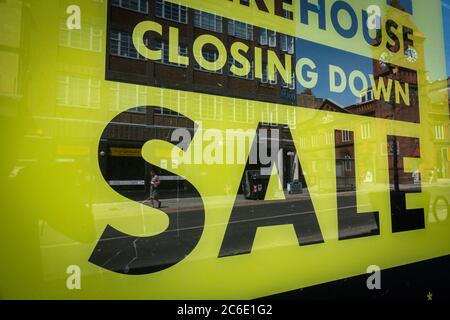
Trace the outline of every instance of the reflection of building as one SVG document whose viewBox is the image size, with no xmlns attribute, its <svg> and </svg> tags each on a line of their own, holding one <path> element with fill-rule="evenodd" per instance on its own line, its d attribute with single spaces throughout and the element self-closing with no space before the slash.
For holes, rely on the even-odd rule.
<svg viewBox="0 0 450 320">
<path fill-rule="evenodd" d="M 255 79 L 254 74 L 254 67 L 252 62 L 250 74 L 245 77 L 234 76 L 230 71 L 230 66 L 234 64 L 240 67 L 239 63 L 229 58 L 224 68 L 215 72 L 203 69 L 197 64 L 192 51 L 188 49 L 192 47 L 193 40 L 200 35 L 209 34 L 219 38 L 226 48 L 230 48 L 232 43 L 238 41 L 244 43 L 249 47 L 249 51 L 243 54 L 250 62 L 256 46 L 263 48 L 263 52 L 269 49 L 276 52 L 280 57 L 282 53 L 294 54 L 295 50 L 293 38 L 268 30 L 255 27 L 245 23 L 227 19 L 211 14 L 161 0 L 136 1 L 141 5 L 135 8 L 135 1 L 113 0 L 110 8 L 109 19 L 109 41 L 107 77 L 110 80 L 186 90 L 240 98 L 255 99 L 271 102 L 296 105 L 295 84 L 289 85 L 284 83 L 279 75 L 275 81 L 268 81 L 267 76 L 267 63 L 263 53 L 263 79 Z M 149 47 L 162 50 L 163 54 L 162 60 L 156 62 L 145 59 L 136 52 L 132 42 L 131 35 L 136 24 L 145 20 L 150 20 L 159 23 L 163 26 L 163 37 L 153 33 L 148 34 L 146 40 Z M 179 55 L 188 56 L 190 62 L 188 66 L 169 62 L 168 31 L 169 26 L 179 28 Z M 212 62 L 216 61 L 218 57 L 217 49 L 213 46 L 206 45 L 202 52 L 205 59 Z M 295 65 L 292 57 L 292 65 Z"/>
<path fill-rule="evenodd" d="M 25 33 L 23 20 L 26 13 L 24 9 L 25 4 L 20 2 L 10 1 L 5 1 L 1 3 L 0 18 L 2 22 L 0 25 L 0 31 L 2 35 L 0 38 L 0 68 L 2 71 L 0 75 L 0 98 L 3 106 L 0 111 L 0 116 L 15 116 L 18 109 L 17 105 L 21 98 L 25 85 L 20 70 L 24 68 L 24 58 L 22 52 Z"/>
<path fill-rule="evenodd" d="M 319 98 L 317 98 L 314 94 L 311 89 L 305 89 L 303 92 L 297 95 L 297 105 L 303 107 L 313 108 L 317 109 L 321 107 L 323 102 L 323 99 Z"/>
<path fill-rule="evenodd" d="M 132 151 L 138 149 L 151 138 L 170 139 L 169 133 L 173 128 L 191 126 L 181 114 L 185 113 L 188 103 L 191 111 L 198 115 L 198 119 L 206 119 L 221 122 L 224 116 L 221 96 L 225 96 L 293 105 L 297 105 L 295 84 L 285 84 L 279 73 L 274 81 L 268 80 L 266 55 L 263 53 L 262 70 L 262 79 L 255 78 L 253 62 L 249 74 L 245 77 L 234 76 L 229 70 L 233 64 L 240 67 L 239 63 L 229 58 L 224 68 L 215 72 L 204 70 L 197 64 L 190 48 L 194 39 L 203 34 L 211 34 L 218 38 L 228 49 L 235 40 L 244 43 L 250 48 L 245 55 L 250 62 L 256 46 L 260 47 L 263 51 L 272 50 L 280 57 L 285 53 L 292 54 L 292 63 L 294 67 L 295 47 L 292 37 L 236 21 L 161 0 L 111 0 L 109 8 L 107 62 L 106 79 L 114 81 L 140 84 L 180 90 L 177 100 L 178 110 L 171 110 L 164 108 L 164 101 L 156 108 L 145 108 L 145 99 L 135 99 L 134 104 L 125 104 L 135 108 L 121 115 L 115 128 L 106 134 L 102 144 L 105 154 L 103 165 L 107 166 L 111 183 L 130 190 L 147 190 L 149 168 L 142 160 L 137 160 Z M 281 130 L 280 154 L 278 166 L 284 186 L 299 176 L 292 174 L 298 161 L 292 153 L 294 149 L 292 140 L 282 138 L 288 133 L 284 127 L 273 124 L 278 121 L 268 114 L 262 126 L 273 129 L 277 128 Z M 145 20 L 156 21 L 163 26 L 163 36 L 151 33 L 147 34 L 145 40 L 150 48 L 162 50 L 162 59 L 158 61 L 147 60 L 138 54 L 132 42 L 132 33 L 136 24 Z M 191 63 L 187 66 L 169 62 L 168 33 L 169 26 L 179 28 L 179 55 L 188 56 Z M 246 115 L 234 113 L 236 118 L 225 120 L 253 122 L 254 105 L 248 100 Z M 187 101 L 184 91 L 193 91 L 217 95 L 214 97 L 205 97 L 204 101 Z M 202 52 L 204 59 L 213 62 L 217 60 L 218 53 L 215 47 L 206 45 Z M 122 96 L 126 94 L 118 82 L 118 89 L 110 103 L 119 100 L 123 107 Z M 162 179 L 170 179 L 169 172 L 161 172 Z M 130 95 L 139 96 L 139 91 Z"/>
<path fill-rule="evenodd" d="M 450 108 L 450 77 L 445 80 L 435 81 L 428 84 L 427 93 L 428 103 L 430 107 L 427 117 L 429 131 L 428 134 L 430 138 L 429 145 L 429 150 L 433 150 L 436 163 L 429 166 L 429 176 L 433 175 L 437 178 L 448 178 L 450 175 L 450 149 L 449 145 L 450 137 L 450 130 L 448 118 L 448 112 Z M 444 96 L 448 96 L 448 106 L 444 101 Z"/>
<path fill-rule="evenodd" d="M 125 105 L 134 108 L 121 115 L 115 128 L 105 136 L 102 145 L 105 156 L 103 164 L 109 168 L 111 183 L 132 190 L 146 190 L 148 186 L 148 176 L 149 168 L 144 161 L 132 164 L 140 147 L 150 138 L 169 139 L 169 133 L 173 128 L 186 126 L 186 120 L 182 115 L 189 108 L 198 118 L 216 121 L 228 120 L 249 122 L 253 121 L 254 106 L 251 100 L 258 100 L 375 117 L 413 122 L 419 122 L 417 72 L 396 66 L 375 52 L 374 59 L 368 61 L 372 68 L 376 84 L 387 79 L 409 85 L 410 106 L 405 106 L 403 102 L 396 104 L 394 88 L 388 102 L 374 99 L 373 87 L 363 94 L 359 103 L 344 107 L 328 99 L 326 93 L 316 97 L 310 89 L 298 94 L 294 85 L 286 85 L 278 74 L 276 81 L 268 81 L 266 64 L 263 59 L 263 79 L 255 79 L 253 64 L 249 76 L 241 77 L 230 74 L 231 64 L 240 65 L 230 58 L 224 68 L 215 72 L 204 70 L 196 63 L 190 48 L 194 39 L 203 34 L 215 35 L 228 49 L 235 40 L 245 43 L 250 49 L 247 57 L 250 61 L 256 46 L 275 51 L 280 57 L 283 52 L 295 55 L 294 39 L 271 31 L 160 0 L 138 1 L 112 0 L 109 7 L 107 36 L 108 40 L 106 78 L 116 82 L 117 90 L 113 89 L 109 96 L 109 107 L 113 110 Z M 344 130 L 335 134 L 338 179 L 342 178 L 341 190 L 355 187 L 352 179 L 355 175 L 353 139 L 353 132 Z M 293 180 L 302 178 L 301 174 L 292 174 L 298 165 L 292 141 L 283 127 L 274 125 L 278 120 L 268 113 L 262 126 L 281 129 L 281 148 L 278 165 L 284 186 Z M 137 53 L 132 41 L 132 33 L 136 24 L 145 20 L 155 21 L 163 25 L 163 35 L 159 36 L 155 33 L 148 33 L 144 40 L 150 48 L 163 50 L 161 61 L 148 61 Z M 146 85 L 179 89 L 175 110 L 165 109 L 163 99 L 157 108 L 146 108 Z M 182 56 L 188 56 L 191 63 L 186 66 L 169 61 L 168 26 L 177 27 L 180 31 L 178 54 Z M 221 96 L 249 99 L 245 115 L 239 115 L 236 108 L 234 119 L 226 119 Z M 378 153 L 387 151 L 389 142 L 383 137 L 376 137 L 369 121 L 361 125 L 362 138 L 375 145 Z M 185 91 L 195 91 L 216 95 L 195 101 L 186 101 Z M 203 57 L 209 61 L 217 61 L 218 53 L 214 47 L 203 47 Z M 418 152 L 416 148 L 405 142 L 397 147 L 402 155 L 412 155 Z M 131 90 L 123 87 L 120 82 L 143 84 Z M 313 145 L 317 143 L 318 136 L 306 137 Z M 424 39 L 416 40 L 415 47 L 422 46 Z M 163 178 L 170 179 L 168 172 L 163 172 Z M 63 84 L 71 79 L 60 79 Z M 90 34 L 96 35 L 95 30 Z"/>
<path fill-rule="evenodd" d="M 400 103 L 395 103 L 395 93 L 393 88 L 392 90 L 390 100 L 387 102 L 382 99 L 376 100 L 374 97 L 373 87 L 361 95 L 361 102 L 350 106 L 346 108 L 349 112 L 360 115 L 364 115 L 379 118 L 406 121 L 419 123 L 420 119 L 418 95 L 417 74 L 415 71 L 393 65 L 376 60 L 374 60 L 374 66 L 373 66 L 375 82 L 384 81 L 386 88 L 388 79 L 394 81 L 398 81 L 403 84 L 407 83 L 409 86 L 409 95 L 410 105 L 405 105 L 404 101 L 400 99 Z"/>
<path fill-rule="evenodd" d="M 372 71 L 376 88 L 369 87 L 366 91 L 362 92 L 360 102 L 347 106 L 341 106 L 337 103 L 327 99 L 328 92 L 320 92 L 316 97 L 309 92 L 302 94 L 302 102 L 304 106 L 336 112 L 347 112 L 353 114 L 386 119 L 418 123 L 422 121 L 428 121 L 433 112 L 428 112 L 425 119 L 420 118 L 419 102 L 422 108 L 433 106 L 425 101 L 419 101 L 418 89 L 418 77 L 426 78 L 423 63 L 423 58 L 418 56 L 424 52 L 423 48 L 425 37 L 413 27 L 414 31 L 414 43 L 406 42 L 410 47 L 405 49 L 405 57 L 417 71 L 395 65 L 393 59 L 393 54 L 386 50 L 382 51 L 376 44 L 382 42 L 379 37 L 374 40 L 373 54 L 375 58 L 367 61 L 368 66 Z M 394 170 L 393 161 L 397 157 L 400 183 L 410 181 L 410 173 L 403 173 L 403 161 L 399 161 L 403 157 L 416 157 L 420 155 L 418 143 L 411 143 L 412 140 L 392 137 L 393 141 L 388 141 L 387 137 L 378 136 L 373 130 L 370 120 L 365 123 L 361 123 L 360 131 L 361 137 L 357 137 L 373 145 L 371 157 L 376 164 L 376 156 L 388 154 L 390 171 Z M 344 182 L 350 176 L 355 174 L 355 169 L 350 167 L 354 157 L 354 149 L 353 132 L 344 130 L 336 132 L 336 149 L 338 185 L 340 177 Z M 400 12 L 394 9 L 389 9 L 389 18 L 398 17 L 400 21 L 405 18 L 409 20 L 410 25 L 415 26 L 408 14 L 411 8 L 411 1 L 396 1 L 392 0 L 388 4 L 407 13 Z M 409 93 L 409 106 L 403 98 L 396 102 L 396 92 L 394 86 L 395 80 L 404 87 L 408 83 Z M 388 81 L 392 81 L 390 96 L 386 102 L 382 96 L 377 96 L 376 92 L 382 83 L 387 89 Z M 376 172 L 369 174 L 366 180 L 372 180 L 378 176 Z M 326 99 L 318 107 L 316 102 L 322 99 Z M 441 123 L 441 127 L 436 127 L 436 132 L 443 132 Z M 352 54 L 348 52 L 348 59 L 351 59 Z M 346 188 L 345 182 L 341 188 Z M 422 144 L 428 142 L 422 140 Z"/>
</svg>

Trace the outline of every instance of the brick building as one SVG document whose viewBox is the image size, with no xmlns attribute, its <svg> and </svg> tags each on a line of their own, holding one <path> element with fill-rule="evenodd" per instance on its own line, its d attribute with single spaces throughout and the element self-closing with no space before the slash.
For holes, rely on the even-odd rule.
<svg viewBox="0 0 450 320">
<path fill-rule="evenodd" d="M 209 34 L 219 38 L 226 48 L 230 48 L 233 42 L 238 41 L 246 44 L 250 49 L 245 56 L 250 59 L 256 45 L 264 52 L 270 49 L 280 56 L 285 53 L 292 54 L 292 65 L 295 65 L 295 41 L 292 37 L 190 8 L 160 0 L 110 0 L 108 8 L 107 52 L 106 63 L 106 79 L 117 82 L 117 95 L 128 94 L 119 86 L 121 82 L 181 90 L 178 99 L 179 110 L 175 111 L 162 107 L 146 108 L 145 102 L 116 117 L 112 126 L 103 134 L 101 148 L 103 156 L 100 162 L 111 184 L 115 187 L 132 191 L 147 192 L 150 166 L 138 157 L 141 146 L 151 138 L 168 140 L 171 131 L 177 127 L 193 129 L 193 124 L 182 115 L 188 103 L 185 93 L 191 91 L 217 95 L 207 103 L 215 105 L 215 113 L 207 114 L 202 109 L 202 101 L 197 101 L 195 107 L 201 118 L 220 122 L 223 118 L 221 96 L 239 98 L 291 105 L 297 105 L 297 98 L 295 81 L 291 84 L 285 83 L 278 73 L 275 80 L 268 80 L 266 59 L 263 53 L 262 79 L 255 78 L 253 62 L 249 74 L 243 78 L 230 73 L 231 65 L 241 66 L 230 57 L 223 68 L 215 72 L 206 70 L 196 63 L 189 45 L 200 35 Z M 290 136 L 285 127 L 275 124 L 276 120 L 268 119 L 262 125 L 266 128 L 280 130 L 280 152 L 277 165 L 285 188 L 288 182 L 299 179 L 298 162 L 292 140 L 283 138 Z M 163 26 L 162 36 L 145 34 L 145 41 L 149 48 L 162 50 L 162 59 L 158 61 L 147 60 L 135 50 L 132 40 L 132 33 L 137 23 L 146 20 L 155 21 Z M 169 27 L 177 27 L 179 31 L 179 55 L 188 57 L 191 62 L 188 66 L 169 62 L 168 35 Z M 216 47 L 205 45 L 201 53 L 206 60 L 213 62 L 217 60 L 218 54 Z M 162 179 L 168 179 L 165 185 L 176 189 L 179 182 L 171 182 L 170 172 L 161 172 Z M 250 100 L 247 110 L 247 121 L 252 121 L 253 107 Z M 140 92 L 133 92 L 134 96 Z"/>
</svg>

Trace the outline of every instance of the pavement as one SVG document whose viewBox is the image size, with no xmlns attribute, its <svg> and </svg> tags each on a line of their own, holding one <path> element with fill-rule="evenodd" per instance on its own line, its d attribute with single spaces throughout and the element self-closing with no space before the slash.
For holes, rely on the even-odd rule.
<svg viewBox="0 0 450 320">
<path fill-rule="evenodd" d="M 202 209 L 202 202 L 200 198 L 196 197 L 188 197 L 186 198 L 175 198 L 161 199 L 162 204 L 161 209 L 166 212 L 184 212 Z M 231 195 L 208 197 L 204 197 L 205 202 L 208 202 L 209 206 L 213 208 L 221 207 L 229 204 L 230 201 L 234 201 L 234 207 L 256 206 L 263 205 L 267 205 L 269 201 L 261 200 L 256 200 L 246 199 L 243 194 L 238 194 L 235 198 Z M 296 194 L 289 194 L 285 191 L 285 198 L 284 203 L 295 202 L 307 200 L 311 197 L 310 196 L 307 188 L 304 188 L 302 193 Z M 355 191 L 339 192 L 339 196 L 347 196 L 354 195 Z M 147 199 L 139 202 L 143 204 L 150 206 L 153 204 Z M 156 200 L 154 203 L 155 207 L 157 206 Z"/>
</svg>

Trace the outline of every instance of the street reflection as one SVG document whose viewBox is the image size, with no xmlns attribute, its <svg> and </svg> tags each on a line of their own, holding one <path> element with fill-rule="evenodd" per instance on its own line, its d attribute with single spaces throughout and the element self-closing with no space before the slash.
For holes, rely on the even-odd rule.
<svg viewBox="0 0 450 320">
<path fill-rule="evenodd" d="M 192 251 L 205 228 L 220 230 L 225 236 L 219 251 L 201 255 L 205 259 L 251 253 L 257 227 L 294 225 L 296 245 L 311 245 L 329 241 L 381 235 L 383 202 L 389 201 L 392 233 L 448 224 L 449 205 L 450 159 L 447 103 L 450 80 L 429 78 L 423 57 L 425 38 L 417 36 L 413 51 L 406 52 L 411 68 L 399 67 L 387 53 L 374 48 L 372 59 L 200 11 L 173 4 L 172 9 L 159 10 L 165 1 L 145 1 L 145 5 L 130 10 L 120 1 L 94 2 L 97 11 L 109 5 L 107 30 L 99 18 L 87 15 L 81 30 L 67 30 L 64 16 L 58 17 L 45 2 L 8 0 L 0 4 L 2 36 L 0 40 L 0 62 L 2 73 L 0 87 L 2 129 L 15 139 L 7 144 L 9 155 L 4 159 L 5 199 L 11 199 L 8 209 L 16 214 L 5 218 L 13 226 L 15 219 L 21 219 L 29 238 L 41 247 L 26 251 L 39 263 L 43 281 L 51 281 L 61 276 L 60 267 L 69 265 L 74 258 L 63 255 L 67 248 L 76 247 L 76 259 L 91 253 L 90 262 L 118 273 L 139 274 L 160 271 L 176 263 Z M 240 63 L 229 58 L 223 69 L 211 73 L 198 65 L 183 66 L 169 60 L 167 33 L 158 38 L 147 37 L 148 46 L 161 49 L 164 54 L 159 62 L 141 57 L 133 46 L 131 35 L 133 28 L 144 16 L 165 25 L 180 27 L 179 56 L 194 56 L 187 48 L 198 35 L 211 34 L 230 44 L 238 39 L 250 47 L 251 54 L 257 45 L 265 51 L 272 50 L 278 55 L 291 54 L 293 64 L 304 57 L 314 60 L 319 81 L 313 88 L 298 81 L 287 82 L 277 73 L 275 79 L 269 79 L 267 61 L 262 61 L 262 79 L 256 77 L 254 64 L 246 76 L 233 75 L 229 68 Z M 186 129 L 191 139 L 209 129 L 225 134 L 225 125 L 244 132 L 253 131 L 253 135 L 245 136 L 242 162 L 222 163 L 239 178 L 216 176 L 206 166 L 220 167 L 218 163 L 193 165 L 187 175 L 177 174 L 182 163 L 174 162 L 163 147 L 150 149 L 161 162 L 150 164 L 143 155 L 144 144 L 154 139 L 180 146 L 181 140 L 172 140 L 175 129 Z M 43 30 L 33 24 L 30 2 L 59 24 L 51 38 L 53 42 L 40 53 L 32 49 L 33 38 Z M 366 75 L 373 74 L 373 80 L 354 77 L 354 88 L 347 86 L 340 92 L 329 92 L 329 57 L 348 77 L 356 69 Z M 389 121 L 423 125 L 429 131 L 416 133 L 414 138 L 395 133 Z M 150 173 L 153 169 L 160 178 L 161 209 L 150 208 Z M 270 163 L 250 163 L 251 148 L 264 149 Z M 319 223 L 330 216 L 337 226 L 337 233 L 324 233 Z M 224 139 L 209 138 L 200 151 L 213 141 L 215 155 L 230 142 Z M 202 54 L 209 62 L 217 60 L 216 49 L 206 46 Z M 227 216 L 221 220 L 205 217 L 205 209 Z M 292 246 L 293 242 L 284 243 L 274 240 L 270 246 Z M 56 61 L 50 70 L 39 58 Z M 304 80 L 311 80 L 310 70 L 303 69 Z M 390 83 L 393 87 L 384 96 L 380 94 Z M 189 174 L 199 177 L 193 182 L 186 178 Z M 103 273 L 97 269 L 87 270 L 88 274 Z M 419 79 L 428 79 L 418 89 Z M 48 92 L 40 97 L 37 88 Z M 18 227 L 10 230 L 11 234 L 20 232 Z M 194 144 L 181 149 L 186 153 Z M 33 66 L 34 74 L 26 73 Z M 373 119 L 387 120 L 380 124 Z"/>
</svg>

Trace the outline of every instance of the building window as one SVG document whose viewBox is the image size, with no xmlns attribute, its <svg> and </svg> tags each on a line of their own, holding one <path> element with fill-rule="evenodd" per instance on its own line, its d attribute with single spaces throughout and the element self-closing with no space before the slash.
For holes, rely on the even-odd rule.
<svg viewBox="0 0 450 320">
<path fill-rule="evenodd" d="M 293 12 L 283 8 L 282 11 L 282 15 L 283 17 L 288 19 L 293 20 Z"/>
<path fill-rule="evenodd" d="M 368 91 L 367 91 L 363 93 L 362 93 L 361 97 L 361 101 L 362 103 L 369 102 L 373 100 L 373 92 L 374 91 L 370 90 Z"/>
<path fill-rule="evenodd" d="M 296 79 L 295 74 L 292 74 L 291 79 L 291 83 L 289 84 L 284 81 L 284 79 L 282 79 L 282 86 L 283 88 L 287 88 L 291 90 L 294 90 L 295 88 L 296 83 Z"/>
<path fill-rule="evenodd" d="M 250 69 L 249 73 L 245 76 L 239 76 L 234 74 L 231 70 L 231 66 L 234 65 L 238 68 L 242 68 L 242 64 L 234 59 L 234 58 L 230 56 L 228 59 L 229 71 L 230 69 L 229 74 L 231 76 L 238 77 L 243 79 L 252 80 L 254 79 L 254 66 L 253 61 L 251 62 Z"/>
<path fill-rule="evenodd" d="M 228 23 L 228 34 L 232 36 L 246 40 L 253 40 L 253 26 L 248 24 L 233 20 L 229 20 Z"/>
<path fill-rule="evenodd" d="M 154 114 L 161 115 L 179 116 L 180 116 L 178 112 L 165 108 L 161 107 L 157 107 L 159 108 L 154 108 Z"/>
<path fill-rule="evenodd" d="M 222 18 L 223 17 L 212 14 L 197 10 L 195 10 L 194 15 L 194 23 L 195 27 L 196 27 L 208 30 L 215 32 L 222 33 Z"/>
<path fill-rule="evenodd" d="M 366 123 L 361 125 L 361 129 L 362 139 L 366 139 L 371 138 L 371 125 L 370 123 Z"/>
<path fill-rule="evenodd" d="M 138 12 L 147 14 L 148 12 L 148 0 L 112 0 L 112 5 L 118 7 Z"/>
<path fill-rule="evenodd" d="M 128 112 L 136 113 L 140 113 L 145 114 L 147 109 L 147 107 L 143 106 L 139 107 L 137 107 L 129 109 Z"/>
<path fill-rule="evenodd" d="M 174 63 L 169 61 L 169 47 L 168 42 L 161 39 L 156 39 L 155 44 L 155 49 L 157 50 L 161 50 L 162 52 L 162 60 L 158 60 L 158 62 L 169 65 L 178 66 L 186 68 L 187 66 L 178 62 L 179 63 Z M 188 56 L 188 48 L 187 46 L 183 44 L 179 44 L 178 48 L 178 52 L 179 56 Z"/>
<path fill-rule="evenodd" d="M 233 109 L 232 116 L 230 118 L 232 121 L 242 123 L 248 123 L 254 120 L 254 102 L 250 100 L 245 100 L 245 105 L 241 103 L 237 103 L 236 99 L 233 99 L 232 104 L 232 111 Z"/>
<path fill-rule="evenodd" d="M 276 33 L 277 32 L 266 29 L 259 28 L 259 43 L 262 45 L 269 45 L 269 47 L 276 47 L 277 43 L 276 38 Z"/>
<path fill-rule="evenodd" d="M 155 114 L 165 115 L 176 116 L 180 116 L 178 112 L 165 108 L 161 107 L 159 108 L 155 108 Z"/>
<path fill-rule="evenodd" d="M 351 132 L 348 130 L 343 130 L 342 133 L 342 142 L 346 142 L 351 141 Z"/>
<path fill-rule="evenodd" d="M 211 62 L 219 63 L 218 60 L 218 52 L 215 50 L 209 49 L 205 49 L 207 48 L 203 47 L 202 52 L 203 57 L 208 61 Z M 223 73 L 223 71 L 224 70 L 220 69 L 216 71 L 213 71 L 205 69 L 202 67 L 196 62 L 194 64 L 194 69 L 196 70 L 214 73 Z"/>
<path fill-rule="evenodd" d="M 69 76 L 62 76 L 58 78 L 57 95 L 57 105 L 66 106 L 86 108 L 98 108 L 100 105 L 100 82 L 101 81 L 89 78 L 81 78 Z"/>
<path fill-rule="evenodd" d="M 91 51 L 100 52 L 102 47 L 102 42 L 103 32 L 101 28 L 87 25 L 88 24 L 84 24 L 82 29 L 78 30 L 68 30 L 65 21 L 61 22 L 59 44 L 64 47 L 74 48 L 78 49 Z"/>
<path fill-rule="evenodd" d="M 205 119 L 218 120 L 222 120 L 223 118 L 223 99 L 222 97 L 212 96 L 206 96 L 201 98 L 202 103 L 201 106 L 201 113 L 203 118 Z"/>
<path fill-rule="evenodd" d="M 111 36 L 110 51 L 112 55 L 123 57 L 136 59 L 141 60 L 147 60 L 138 53 L 134 46 L 132 41 L 132 37 L 131 33 L 118 31 L 111 31 Z M 146 41 L 148 39 L 145 39 L 145 43 Z"/>
<path fill-rule="evenodd" d="M 109 99 L 109 103 L 110 109 L 114 111 L 118 111 L 125 106 L 135 106 L 140 105 L 140 107 L 135 107 L 126 111 L 137 113 L 146 113 L 148 103 L 147 94 L 147 88 L 140 86 L 128 86 L 121 83 L 115 83 L 110 90 Z"/>
<path fill-rule="evenodd" d="M 308 145 L 308 140 L 306 136 L 301 136 L 299 142 L 300 147 L 304 148 L 305 147 Z"/>
<path fill-rule="evenodd" d="M 443 140 L 445 138 L 444 131 L 444 126 L 442 125 L 436 125 L 434 126 L 435 132 L 435 138 L 438 140 Z"/>
<path fill-rule="evenodd" d="M 277 80 L 278 76 L 277 71 L 278 70 L 274 69 L 274 80 L 268 80 L 268 67 L 267 63 L 263 63 L 262 68 L 262 77 L 261 82 L 264 83 L 268 83 L 272 85 L 273 85 L 277 84 Z"/>
<path fill-rule="evenodd" d="M 295 46 L 295 41 L 294 37 L 289 36 L 285 35 L 280 35 L 281 49 L 281 50 L 290 54 L 294 54 Z"/>
<path fill-rule="evenodd" d="M 156 16 L 162 18 L 173 21 L 181 23 L 187 24 L 187 8 L 184 6 L 165 1 L 166 0 L 156 0 Z"/>
<path fill-rule="evenodd" d="M 167 96 L 163 95 L 161 88 L 156 94 L 156 98 L 158 102 L 159 99 L 158 105 L 162 106 L 167 105 L 172 106 L 173 110 L 161 107 L 154 107 L 154 114 L 166 115 L 183 117 L 183 116 L 187 111 L 187 93 L 183 91 L 179 91 L 173 95 Z"/>
<path fill-rule="evenodd" d="M 274 121 L 274 113 L 269 110 L 268 105 L 264 111 L 263 110 L 261 117 L 262 115 L 261 121 L 262 125 L 267 126 L 271 126 L 274 124 L 272 123 L 277 123 L 277 121 Z M 275 108 L 274 112 L 276 113 L 277 111 Z M 277 115 L 279 114 L 275 114 L 275 117 L 279 116 Z"/>
<path fill-rule="evenodd" d="M 353 161 L 351 156 L 349 155 L 345 155 L 345 159 L 344 163 L 345 171 L 352 171 L 352 161 Z"/>
<path fill-rule="evenodd" d="M 197 96 L 193 101 L 194 109 L 190 111 L 192 111 L 195 117 L 197 117 L 212 120 L 223 120 L 223 98 L 221 97 L 203 95 L 205 96 Z"/>
<path fill-rule="evenodd" d="M 264 29 L 260 28 L 259 31 L 259 44 L 262 45 L 267 45 L 268 41 L 267 33 L 267 29 Z"/>
<path fill-rule="evenodd" d="M 326 143 L 327 145 L 331 145 L 333 142 L 333 133 L 329 132 L 327 133 L 326 134 Z"/>
</svg>

